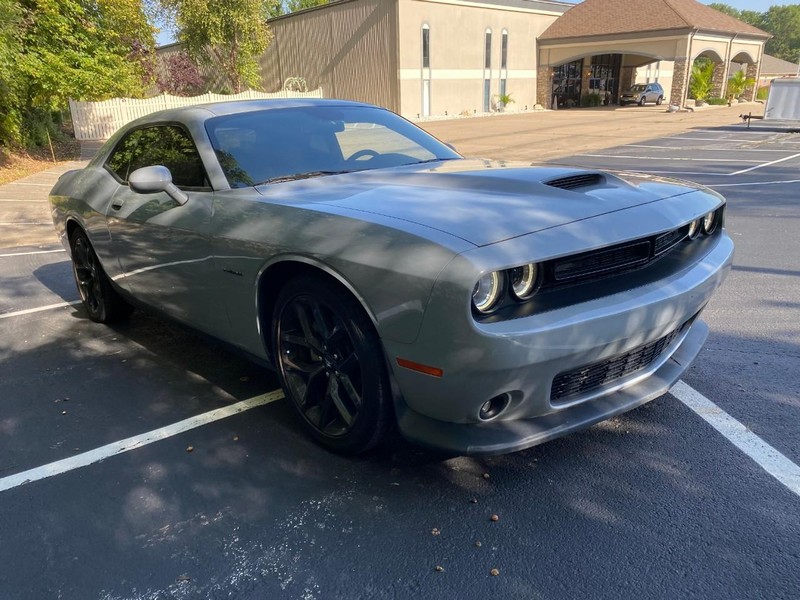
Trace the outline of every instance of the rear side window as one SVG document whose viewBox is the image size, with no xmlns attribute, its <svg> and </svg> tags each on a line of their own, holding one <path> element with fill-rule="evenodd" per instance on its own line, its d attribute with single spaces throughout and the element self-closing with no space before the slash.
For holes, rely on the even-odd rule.
<svg viewBox="0 0 800 600">
<path fill-rule="evenodd" d="M 125 136 L 117 145 L 106 162 L 106 168 L 125 184 L 131 172 L 143 167 L 157 165 L 163 165 L 170 170 L 174 184 L 180 188 L 208 189 L 209 185 L 200 156 L 189 134 L 179 126 L 171 125 L 164 125 L 138 129 Z"/>
</svg>

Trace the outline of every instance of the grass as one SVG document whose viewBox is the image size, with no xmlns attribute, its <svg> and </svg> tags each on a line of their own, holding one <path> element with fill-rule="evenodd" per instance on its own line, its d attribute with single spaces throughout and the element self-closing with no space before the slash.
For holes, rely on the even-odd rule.
<svg viewBox="0 0 800 600">
<path fill-rule="evenodd" d="M 26 150 L 9 148 L 0 146 L 0 184 L 8 183 L 46 169 L 60 162 L 76 160 L 80 159 L 80 144 L 76 139 L 69 138 L 61 140 L 53 140 L 53 149 L 56 159 L 55 164 L 49 147 L 38 148 Z"/>
</svg>

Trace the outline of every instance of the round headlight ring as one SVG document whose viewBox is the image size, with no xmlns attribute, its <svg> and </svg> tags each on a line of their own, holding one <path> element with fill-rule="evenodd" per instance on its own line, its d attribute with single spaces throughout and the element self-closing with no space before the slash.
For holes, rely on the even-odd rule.
<svg viewBox="0 0 800 600">
<path fill-rule="evenodd" d="M 538 291 L 541 281 L 539 266 L 535 263 L 529 263 L 524 265 L 510 270 L 509 275 L 511 292 L 515 299 L 522 301 L 528 300 Z"/>
<path fill-rule="evenodd" d="M 713 233 L 716 229 L 718 220 L 716 211 L 712 211 L 705 215 L 702 222 L 702 230 L 705 235 L 709 235 Z"/>
<path fill-rule="evenodd" d="M 700 233 L 701 229 L 701 219 L 696 219 L 689 224 L 688 237 L 692 240 L 696 239 Z"/>
<path fill-rule="evenodd" d="M 476 283 L 472 295 L 472 300 L 474 308 L 479 312 L 485 314 L 490 313 L 496 306 L 502 294 L 502 278 L 501 273 L 497 271 L 484 274 Z"/>
</svg>

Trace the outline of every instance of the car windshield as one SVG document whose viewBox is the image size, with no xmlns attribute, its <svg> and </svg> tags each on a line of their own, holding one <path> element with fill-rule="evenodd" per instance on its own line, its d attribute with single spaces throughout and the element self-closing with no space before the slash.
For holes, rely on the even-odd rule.
<svg viewBox="0 0 800 600">
<path fill-rule="evenodd" d="M 206 129 L 217 157 L 231 187 L 235 188 L 356 171 L 460 158 L 457 153 L 411 123 L 389 111 L 375 107 L 353 106 L 306 106 L 255 111 L 211 118 L 206 123 Z"/>
<path fill-rule="evenodd" d="M 638 84 L 633 86 L 629 89 L 629 92 L 636 93 L 645 91 L 646 87 L 647 86 L 642 84 Z"/>
</svg>

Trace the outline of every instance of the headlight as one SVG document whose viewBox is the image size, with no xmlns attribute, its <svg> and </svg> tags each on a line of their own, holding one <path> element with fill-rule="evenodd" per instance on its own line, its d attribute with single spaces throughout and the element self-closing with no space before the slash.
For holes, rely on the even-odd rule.
<svg viewBox="0 0 800 600">
<path fill-rule="evenodd" d="M 510 270 L 511 290 L 515 298 L 519 300 L 526 300 L 533 296 L 538 289 L 540 281 L 539 273 L 540 271 L 538 265 L 534 263 L 530 263 Z"/>
<path fill-rule="evenodd" d="M 702 229 L 704 234 L 708 235 L 712 233 L 716 230 L 717 224 L 717 212 L 713 211 L 705 215 L 702 222 Z"/>
<path fill-rule="evenodd" d="M 690 223 L 689 228 L 688 235 L 689 239 L 695 239 L 699 235 L 701 226 L 701 219 L 696 219 Z"/>
<path fill-rule="evenodd" d="M 495 271 L 486 274 L 481 277 L 475 285 L 472 295 L 473 305 L 478 312 L 485 313 L 489 313 L 497 303 L 501 296 L 502 292 L 502 278 L 500 272 Z"/>
</svg>

